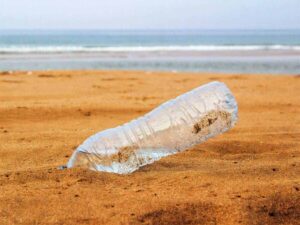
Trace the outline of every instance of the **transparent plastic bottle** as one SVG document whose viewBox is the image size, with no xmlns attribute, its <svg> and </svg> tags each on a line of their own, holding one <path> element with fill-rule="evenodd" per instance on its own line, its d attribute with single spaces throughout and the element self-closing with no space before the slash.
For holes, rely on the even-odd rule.
<svg viewBox="0 0 300 225">
<path fill-rule="evenodd" d="M 224 132 L 233 127 L 237 120 L 238 116 L 238 108 L 235 99 L 225 84 L 220 82 L 211 82 L 186 93 L 164 103 L 145 115 L 120 126 L 102 131 L 91 136 L 80 145 L 75 151 L 67 164 L 67 168 L 78 167 L 83 167 L 98 171 L 103 171 L 121 174 L 125 174 L 130 173 L 138 169 L 142 166 L 152 163 L 163 157 L 177 153 L 187 149 L 208 139 Z"/>
</svg>

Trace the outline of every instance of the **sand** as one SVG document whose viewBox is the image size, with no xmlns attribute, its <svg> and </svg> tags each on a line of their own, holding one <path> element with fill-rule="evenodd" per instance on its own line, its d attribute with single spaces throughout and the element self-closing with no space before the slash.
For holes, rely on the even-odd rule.
<svg viewBox="0 0 300 225">
<path fill-rule="evenodd" d="M 125 71 L 42 71 L 30 73 L 26 72 L 0 73 L 0 224 L 299 224 L 300 214 L 300 76 L 198 74 Z M 100 130 L 116 126 L 144 114 L 165 101 L 212 80 L 218 80 L 226 83 L 235 95 L 239 105 L 239 121 L 232 130 L 184 152 L 165 158 L 129 175 L 118 175 L 91 171 L 81 168 L 59 171 L 57 167 L 66 163 L 76 147 L 89 136 Z"/>
</svg>

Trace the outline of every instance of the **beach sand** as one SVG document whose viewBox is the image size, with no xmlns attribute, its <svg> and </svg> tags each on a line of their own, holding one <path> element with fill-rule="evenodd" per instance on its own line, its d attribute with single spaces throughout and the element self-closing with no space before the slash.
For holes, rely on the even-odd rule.
<svg viewBox="0 0 300 225">
<path fill-rule="evenodd" d="M 161 72 L 113 71 L 41 71 L 31 72 L 0 73 L 0 224 L 300 224 L 300 76 L 244 75 L 201 74 Z M 145 167 L 130 175 L 119 175 L 92 171 L 81 169 L 58 170 L 57 167 L 66 163 L 76 147 L 89 136 L 98 131 L 119 125 L 144 114 L 157 106 L 161 103 L 203 84 L 214 80 L 225 82 L 233 92 L 239 105 L 239 121 L 232 130 L 182 153 L 168 157 Z"/>
</svg>

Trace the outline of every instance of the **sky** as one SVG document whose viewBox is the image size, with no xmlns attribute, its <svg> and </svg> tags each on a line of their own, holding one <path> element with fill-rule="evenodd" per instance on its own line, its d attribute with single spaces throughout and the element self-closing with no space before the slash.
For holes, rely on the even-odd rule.
<svg viewBox="0 0 300 225">
<path fill-rule="evenodd" d="M 0 0 L 0 30 L 3 29 L 160 29 L 164 30 L 173 29 L 300 29 L 300 0 L 148 0 L 42 0 Z"/>
</svg>

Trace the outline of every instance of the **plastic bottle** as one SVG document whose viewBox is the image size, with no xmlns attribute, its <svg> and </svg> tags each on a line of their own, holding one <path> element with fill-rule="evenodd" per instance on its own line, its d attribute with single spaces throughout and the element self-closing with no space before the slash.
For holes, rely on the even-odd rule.
<svg viewBox="0 0 300 225">
<path fill-rule="evenodd" d="M 80 145 L 75 151 L 71 157 L 67 165 L 68 168 L 77 167 L 83 167 L 98 171 L 103 171 L 121 174 L 125 174 L 130 173 L 138 169 L 142 166 L 152 163 L 160 158 L 180 152 L 224 132 L 233 127 L 237 120 L 238 116 L 238 109 L 236 101 L 230 91 L 224 83 L 218 82 L 211 82 L 186 93 L 174 99 L 168 101 L 143 116 L 115 128 L 105 130 L 91 136 Z"/>
</svg>

